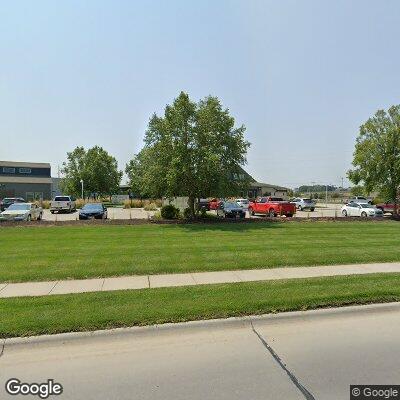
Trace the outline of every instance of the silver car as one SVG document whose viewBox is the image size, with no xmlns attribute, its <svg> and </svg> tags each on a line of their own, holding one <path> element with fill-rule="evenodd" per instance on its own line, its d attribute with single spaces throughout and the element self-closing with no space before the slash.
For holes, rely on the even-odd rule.
<svg viewBox="0 0 400 400">
<path fill-rule="evenodd" d="M 15 203 L 10 206 L 4 211 L 0 215 L 0 220 L 7 221 L 22 221 L 41 220 L 43 216 L 43 209 L 34 203 Z"/>
<path fill-rule="evenodd" d="M 316 204 L 312 199 L 308 198 L 296 198 L 292 200 L 291 199 L 291 203 L 295 204 L 297 209 L 301 211 L 307 209 L 311 210 L 309 211 L 314 211 L 316 206 Z"/>
</svg>

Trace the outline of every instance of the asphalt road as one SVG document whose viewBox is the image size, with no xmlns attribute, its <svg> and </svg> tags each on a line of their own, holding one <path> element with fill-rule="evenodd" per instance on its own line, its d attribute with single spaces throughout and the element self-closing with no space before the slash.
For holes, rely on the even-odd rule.
<svg viewBox="0 0 400 400">
<path fill-rule="evenodd" d="M 0 362 L 0 398 L 31 398 L 26 396 L 7 396 L 4 390 L 5 381 L 13 376 L 25 382 L 42 382 L 51 377 L 63 385 L 64 391 L 61 396 L 49 398 L 100 400 L 164 399 L 168 400 L 213 399 L 289 400 L 302 399 L 349 399 L 349 384 L 400 384 L 400 303 L 394 304 L 283 314 L 268 317 L 249 319 L 180 324 L 160 327 L 120 330 L 88 336 L 64 336 L 21 344 L 6 343 Z"/>
</svg>

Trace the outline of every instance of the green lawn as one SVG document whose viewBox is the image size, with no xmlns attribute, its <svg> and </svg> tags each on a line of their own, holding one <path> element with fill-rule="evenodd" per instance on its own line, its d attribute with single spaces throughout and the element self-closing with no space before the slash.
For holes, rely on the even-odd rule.
<svg viewBox="0 0 400 400">
<path fill-rule="evenodd" d="M 400 301 L 400 274 L 373 274 L 360 276 L 340 276 L 334 277 L 216 285 L 92 293 L 37 297 L 29 297 L 0 299 L 0 337 L 7 337 L 102 329 L 127 326 L 141 325 L 246 315 L 334 306 L 396 301 Z"/>
<path fill-rule="evenodd" d="M 290 266 L 400 261 L 400 223 L 392 221 L 380 222 L 332 222 L 212 224 L 159 225 L 153 224 L 136 225 L 56 226 L 0 228 L 0 282 L 115 276 L 120 275 L 243 269 Z"/>
</svg>

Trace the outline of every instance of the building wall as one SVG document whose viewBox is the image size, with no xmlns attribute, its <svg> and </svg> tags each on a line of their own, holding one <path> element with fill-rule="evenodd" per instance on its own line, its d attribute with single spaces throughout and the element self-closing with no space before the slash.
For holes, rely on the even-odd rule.
<svg viewBox="0 0 400 400">
<path fill-rule="evenodd" d="M 39 183 L 1 183 L 1 177 L 0 179 L 0 197 L 23 197 L 26 201 L 41 200 L 39 199 L 47 200 L 51 200 L 51 184 Z"/>
<path fill-rule="evenodd" d="M 0 198 L 7 197 L 23 197 L 26 201 L 41 200 L 39 199 L 47 200 L 52 198 L 52 191 L 51 168 L 49 163 L 35 163 L 4 161 L 0 161 Z"/>
</svg>

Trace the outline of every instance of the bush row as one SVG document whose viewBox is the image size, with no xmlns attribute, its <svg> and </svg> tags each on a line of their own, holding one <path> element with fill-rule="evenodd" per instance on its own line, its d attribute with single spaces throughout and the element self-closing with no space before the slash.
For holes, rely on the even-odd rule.
<svg viewBox="0 0 400 400">
<path fill-rule="evenodd" d="M 134 199 L 130 200 L 125 200 L 123 205 L 125 209 L 134 208 L 143 208 L 146 210 L 154 210 L 161 207 L 162 205 L 162 201 L 161 199 L 151 200 L 147 199 L 145 200 L 137 199 Z"/>
</svg>

